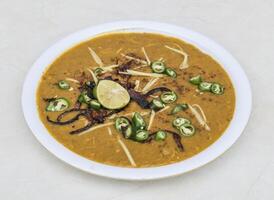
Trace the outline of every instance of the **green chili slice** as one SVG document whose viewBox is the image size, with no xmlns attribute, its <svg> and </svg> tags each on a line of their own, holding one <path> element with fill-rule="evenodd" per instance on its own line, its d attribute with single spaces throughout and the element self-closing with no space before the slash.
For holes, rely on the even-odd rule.
<svg viewBox="0 0 274 200">
<path fill-rule="evenodd" d="M 224 86 L 221 85 L 217 83 L 213 83 L 211 86 L 210 90 L 213 94 L 220 95 L 224 93 Z"/>
<path fill-rule="evenodd" d="M 170 114 L 175 114 L 183 110 L 181 106 L 179 105 L 177 105 L 172 109 Z"/>
<path fill-rule="evenodd" d="M 90 107 L 97 110 L 101 108 L 101 104 L 96 100 L 92 99 L 93 100 L 90 100 L 88 104 L 89 104 Z"/>
<path fill-rule="evenodd" d="M 139 130 L 136 132 L 135 139 L 135 140 L 141 142 L 146 140 L 149 136 L 149 135 L 148 131 L 144 130 Z"/>
<path fill-rule="evenodd" d="M 165 70 L 165 74 L 166 74 L 171 77 L 176 78 L 177 77 L 177 73 L 172 69 L 170 68 L 166 68 Z"/>
<path fill-rule="evenodd" d="M 117 130 L 121 132 L 122 131 L 122 127 L 125 127 L 123 128 L 130 126 L 130 121 L 125 117 L 120 117 L 116 119 L 115 122 L 115 127 Z"/>
<path fill-rule="evenodd" d="M 70 86 L 68 82 L 64 80 L 58 82 L 58 87 L 63 90 L 67 90 L 70 89 Z"/>
<path fill-rule="evenodd" d="M 46 111 L 53 112 L 57 112 L 62 111 L 68 108 L 70 104 L 68 100 L 65 98 L 58 98 L 56 99 L 55 99 L 49 102 L 48 106 L 46 107 Z"/>
<path fill-rule="evenodd" d="M 78 100 L 78 102 L 83 103 L 84 103 L 84 99 L 83 95 L 79 95 Z"/>
<path fill-rule="evenodd" d="M 158 141 L 162 141 L 166 139 L 167 135 L 165 131 L 159 130 L 161 131 L 157 131 L 155 136 L 155 140 Z"/>
<path fill-rule="evenodd" d="M 122 127 L 122 132 L 124 135 L 124 137 L 128 139 L 129 138 L 133 135 L 133 130 L 131 125 L 126 126 L 128 127 Z"/>
<path fill-rule="evenodd" d="M 150 108 L 152 109 L 156 111 L 157 111 L 164 108 L 165 107 L 165 103 L 164 105 L 163 102 L 158 99 L 154 99 L 151 101 Z"/>
<path fill-rule="evenodd" d="M 181 103 L 183 104 L 178 104 L 172 109 L 170 114 L 175 114 L 179 112 L 187 109 L 188 107 L 189 106 L 185 103 Z"/>
<path fill-rule="evenodd" d="M 156 73 L 163 73 L 164 72 L 166 68 L 164 62 L 160 61 L 155 61 L 151 63 L 151 67 L 153 72 Z"/>
<path fill-rule="evenodd" d="M 211 91 L 211 89 L 212 83 L 206 82 L 201 82 L 198 87 L 200 91 Z"/>
<path fill-rule="evenodd" d="M 160 97 L 161 101 L 164 103 L 171 103 L 177 100 L 177 96 L 175 92 L 163 92 Z"/>
<path fill-rule="evenodd" d="M 183 125 L 191 124 L 191 123 L 188 119 L 180 117 L 179 117 L 175 119 L 174 119 L 172 123 L 173 126 L 178 129 Z"/>
<path fill-rule="evenodd" d="M 136 112 L 135 112 L 132 119 L 133 125 L 136 131 L 137 130 L 142 130 L 146 128 L 146 124 L 144 119 L 143 118 L 140 113 Z"/>
<path fill-rule="evenodd" d="M 88 96 L 86 91 L 82 92 L 78 98 L 78 101 L 81 103 L 85 103 L 89 104 L 89 103 L 91 100 L 92 99 Z"/>
<path fill-rule="evenodd" d="M 195 85 L 200 85 L 198 84 L 202 83 L 202 77 L 199 75 L 192 77 L 189 79 L 189 82 Z"/>
<path fill-rule="evenodd" d="M 185 125 L 181 125 L 179 128 L 180 134 L 187 137 L 193 136 L 195 133 L 195 127 L 193 125 L 189 124 L 183 124 Z"/>
</svg>

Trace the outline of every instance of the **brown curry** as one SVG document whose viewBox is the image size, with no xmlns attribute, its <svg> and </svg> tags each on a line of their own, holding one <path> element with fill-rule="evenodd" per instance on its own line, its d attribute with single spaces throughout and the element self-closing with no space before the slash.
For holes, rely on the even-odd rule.
<svg viewBox="0 0 274 200">
<path fill-rule="evenodd" d="M 184 160 L 197 154 L 209 146 L 219 138 L 228 126 L 233 116 L 235 104 L 235 96 L 232 84 L 227 74 L 215 60 L 195 47 L 179 39 L 151 33 L 113 33 L 99 36 L 82 43 L 70 49 L 54 61 L 44 73 L 37 91 L 37 104 L 42 122 L 56 140 L 72 151 L 86 158 L 105 164 L 126 167 L 147 167 L 165 165 Z"/>
</svg>

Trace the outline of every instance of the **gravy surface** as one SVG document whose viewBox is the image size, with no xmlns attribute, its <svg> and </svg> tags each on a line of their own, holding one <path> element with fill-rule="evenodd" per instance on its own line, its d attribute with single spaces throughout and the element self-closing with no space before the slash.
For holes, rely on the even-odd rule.
<svg viewBox="0 0 274 200">
<path fill-rule="evenodd" d="M 86 158 L 105 164 L 126 167 L 132 167 L 125 153 L 118 142 L 119 137 L 124 142 L 130 152 L 136 163 L 137 167 L 147 167 L 165 165 L 186 159 L 202 151 L 216 141 L 222 134 L 228 126 L 233 116 L 235 104 L 235 96 L 233 87 L 229 77 L 220 65 L 211 57 L 192 45 L 185 42 L 179 39 L 156 34 L 144 33 L 114 33 L 99 36 L 91 39 L 76 46 L 66 52 L 54 61 L 48 68 L 43 75 L 37 91 L 37 107 L 42 121 L 44 125 L 56 140 L 72 151 Z M 198 122 L 189 109 L 174 115 L 168 115 L 170 109 L 156 114 L 155 119 L 151 128 L 151 132 L 161 129 L 168 129 L 176 131 L 172 126 L 172 120 L 177 116 L 189 118 L 196 129 L 196 134 L 191 137 L 182 137 L 181 141 L 184 147 L 184 151 L 180 152 L 174 142 L 172 136 L 168 135 L 166 141 L 153 141 L 149 143 L 140 143 L 125 139 L 122 136 L 112 125 L 97 129 L 81 135 L 72 135 L 67 132 L 84 126 L 86 122 L 84 118 L 72 124 L 64 126 L 59 126 L 52 124 L 47 121 L 47 115 L 54 120 L 61 112 L 47 112 L 45 109 L 47 105 L 43 98 L 64 97 L 70 100 L 72 106 L 77 100 L 79 93 L 78 84 L 74 82 L 69 82 L 73 90 L 61 90 L 55 85 L 59 81 L 68 78 L 76 78 L 84 72 L 88 74 L 87 68 L 92 68 L 98 66 L 88 51 L 88 47 L 91 47 L 100 57 L 105 65 L 110 65 L 115 64 L 117 57 L 121 57 L 121 54 L 133 53 L 146 60 L 140 48 L 144 47 L 151 61 L 163 58 L 166 64 L 177 72 L 177 78 L 173 79 L 169 77 L 160 78 L 152 88 L 161 86 L 165 86 L 176 92 L 178 96 L 177 103 L 185 102 L 189 104 L 198 104 L 203 110 L 206 116 L 210 131 L 205 130 Z M 189 78 L 199 74 L 202 76 L 204 80 L 211 82 L 216 82 L 220 83 L 225 87 L 225 91 L 223 95 L 217 95 L 207 92 L 198 92 L 197 87 L 189 83 Z M 182 61 L 183 57 L 175 53 L 164 47 L 164 45 L 175 47 L 179 45 L 189 56 L 188 61 L 190 67 L 182 70 L 178 67 Z M 119 115 L 135 112 L 145 112 L 150 110 L 144 110 L 134 102 L 131 102 Z M 132 76 L 130 80 L 141 80 L 140 84 L 140 88 L 144 87 L 151 77 L 146 77 Z M 145 72 L 151 72 L 150 67 L 143 67 L 135 70 L 141 70 Z M 147 124 L 151 115 L 144 116 Z M 112 135 L 109 134 L 108 127 L 111 129 Z M 74 114 L 66 116 L 67 120 Z M 104 123 L 112 122 L 110 119 Z"/>
</svg>

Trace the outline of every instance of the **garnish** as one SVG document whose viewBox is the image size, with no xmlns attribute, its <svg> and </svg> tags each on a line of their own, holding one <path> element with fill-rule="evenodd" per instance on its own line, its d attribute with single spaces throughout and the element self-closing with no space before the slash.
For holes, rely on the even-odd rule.
<svg viewBox="0 0 274 200">
<path fill-rule="evenodd" d="M 206 82 L 201 82 L 198 86 L 199 90 L 202 91 L 211 91 L 211 89 L 212 83 Z"/>
<path fill-rule="evenodd" d="M 71 131 L 68 133 L 81 135 L 96 129 L 114 124 L 116 129 L 122 134 L 124 138 L 143 143 L 149 142 L 153 139 L 156 141 L 162 141 L 166 139 L 168 134 L 171 134 L 179 150 L 183 151 L 180 134 L 167 130 L 159 130 L 153 133 L 149 132 L 155 119 L 156 111 L 161 112 L 171 107 L 164 104 L 172 103 L 177 100 L 177 95 L 172 91 L 165 87 L 160 87 L 149 89 L 162 77 L 169 76 L 175 78 L 178 74 L 172 69 L 165 66 L 164 59 L 160 59 L 151 63 L 144 47 L 141 49 L 144 54 L 146 61 L 132 54 L 122 55 L 127 59 L 117 60 L 115 65 L 105 66 L 100 58 L 92 48 L 88 47 L 89 51 L 97 66 L 85 69 L 91 74 L 86 76 L 85 72 L 81 71 L 81 75 L 77 80 L 68 78 L 59 82 L 58 85 L 61 89 L 70 89 L 71 87 L 67 81 L 71 81 L 80 84 L 78 88 L 80 93 L 73 109 L 65 111 L 59 115 L 55 121 L 47 116 L 48 122 L 58 125 L 70 125 L 78 120 L 83 122 L 83 127 Z M 141 113 L 135 112 L 131 119 L 124 116 L 129 114 L 129 112 L 119 117 L 118 112 L 122 111 L 130 101 L 130 99 L 138 103 L 142 108 L 147 109 L 151 108 L 150 118 L 147 124 Z M 64 97 L 50 100 L 46 111 L 63 111 L 69 107 L 69 103 Z M 141 76 L 154 77 L 140 90 L 141 80 L 129 81 L 132 76 Z M 137 65 L 139 67 L 146 65 L 151 67 L 153 73 L 130 70 Z M 136 165 L 126 146 L 120 138 L 118 141 L 128 157 L 132 165 Z M 112 129 L 108 128 L 109 135 L 113 136 L 111 130 Z M 65 119 L 71 116 L 74 116 L 69 119 Z"/>
<path fill-rule="evenodd" d="M 180 134 L 183 136 L 190 137 L 188 136 L 193 136 L 195 133 L 195 129 L 193 125 L 191 124 L 190 120 L 189 120 L 185 118 L 179 117 L 174 120 L 173 121 L 173 127 L 177 129 L 178 131 L 179 129 Z"/>
<path fill-rule="evenodd" d="M 148 135 L 148 132 L 144 129 L 146 129 L 146 124 L 143 118 L 140 113 L 136 112 L 135 112 L 132 118 L 132 123 L 128 118 L 124 117 L 120 117 L 115 120 L 115 128 L 120 132 L 123 134 L 124 138 L 129 139 L 131 139 L 140 142 L 147 139 Z"/>
<path fill-rule="evenodd" d="M 179 127 L 180 134 L 186 137 L 189 137 L 194 135 L 195 133 L 195 129 L 193 125 L 189 124 L 186 124 Z"/>
<path fill-rule="evenodd" d="M 109 109 L 119 109 L 124 107 L 129 103 L 130 99 L 130 97 L 128 91 L 118 83 L 110 80 L 101 80 L 98 84 L 95 90 L 96 97 L 101 105 L 106 108 Z"/>
<path fill-rule="evenodd" d="M 90 107 L 96 110 L 100 109 L 101 107 L 101 105 L 97 100 L 93 99 L 89 101 L 88 104 Z"/>
<path fill-rule="evenodd" d="M 151 67 L 153 72 L 155 73 L 162 74 L 165 70 L 166 68 L 164 62 L 160 61 L 155 61 L 151 63 Z"/>
<path fill-rule="evenodd" d="M 102 73 L 103 72 L 105 71 L 101 68 L 99 67 L 95 69 L 94 72 L 94 73 L 96 76 Z"/>
<path fill-rule="evenodd" d="M 127 147 L 124 143 L 120 138 L 118 138 L 118 142 L 122 148 L 126 155 L 129 161 L 133 167 L 136 167 L 136 164 L 130 152 Z"/>
<path fill-rule="evenodd" d="M 150 105 L 150 102 L 146 99 L 147 97 L 146 95 L 141 93 L 142 92 L 138 92 L 133 89 L 129 89 L 131 90 L 128 90 L 128 92 L 130 96 L 130 98 L 138 104 L 141 108 L 148 109 Z"/>
<path fill-rule="evenodd" d="M 70 89 L 70 86 L 68 82 L 64 80 L 58 82 L 58 87 L 63 90 L 67 90 Z"/>
<path fill-rule="evenodd" d="M 170 68 L 166 68 L 164 73 L 169 76 L 173 78 L 176 78 L 177 77 L 177 73 L 172 69 Z"/>
<path fill-rule="evenodd" d="M 208 131 L 210 131 L 210 127 L 207 124 L 207 120 L 203 110 L 202 109 L 198 104 L 194 104 L 192 105 L 188 105 L 189 108 L 192 113 L 196 118 L 198 122 L 199 122 L 202 127 L 203 127 Z M 199 109 L 200 113 L 196 110 Z M 196 108 L 198 109 L 195 109 Z"/>
<path fill-rule="evenodd" d="M 135 83 L 135 85 L 134 90 L 137 91 L 139 90 L 140 82 L 140 80 L 136 80 Z"/>
<path fill-rule="evenodd" d="M 180 126 L 188 124 L 192 124 L 191 123 L 188 119 L 180 117 L 176 118 L 175 121 L 174 119 L 172 123 L 173 127 L 177 128 L 177 130 Z"/>
<path fill-rule="evenodd" d="M 132 119 L 133 124 L 133 128 L 136 130 L 144 130 L 146 128 L 146 124 L 144 119 L 143 118 L 140 113 L 136 112 L 135 112 Z"/>
<path fill-rule="evenodd" d="M 163 102 L 158 99 L 153 99 L 150 105 L 150 108 L 153 110 L 157 111 L 163 109 L 165 106 Z"/>
<path fill-rule="evenodd" d="M 150 129 L 153 123 L 155 117 L 155 113 L 156 114 L 154 110 L 153 111 L 152 109 L 150 118 L 149 123 L 147 129 L 147 130 L 151 130 Z"/>
<path fill-rule="evenodd" d="M 84 131 L 91 130 L 89 131 L 94 130 L 92 129 L 96 127 L 91 127 L 94 125 L 100 123 L 104 123 L 106 117 L 113 115 L 115 113 L 119 112 L 119 110 L 113 110 L 109 111 L 100 109 L 101 110 L 96 110 L 88 108 L 84 109 L 78 108 L 74 108 L 64 112 L 57 116 L 57 120 L 55 121 L 51 120 L 47 115 L 47 120 L 51 123 L 58 125 L 66 125 L 71 124 L 80 119 L 81 116 L 85 118 L 88 122 L 84 127 L 68 132 L 71 134 L 77 134 L 82 133 L 80 134 L 87 133 Z M 77 113 L 75 116 L 70 119 L 66 121 L 63 121 L 62 119 L 69 114 L 74 112 Z M 102 126 L 105 126 L 107 124 L 109 125 L 107 122 L 106 124 L 102 124 Z"/>
<path fill-rule="evenodd" d="M 141 48 L 141 49 L 143 52 L 146 59 L 148 65 L 152 64 L 151 63 L 149 58 L 146 52 L 144 47 Z"/>
<path fill-rule="evenodd" d="M 189 82 L 195 85 L 199 85 L 202 81 L 202 77 L 199 75 L 192 77 L 189 79 Z"/>
<path fill-rule="evenodd" d="M 129 138 L 132 137 L 133 133 L 133 129 L 131 125 L 129 125 L 125 127 L 122 127 L 122 131 L 121 131 L 125 138 Z"/>
<path fill-rule="evenodd" d="M 148 129 L 146 129 L 146 124 L 144 120 L 139 113 L 135 112 L 133 116 L 132 123 L 131 123 L 130 119 L 129 119 L 125 117 L 120 117 L 116 119 L 115 124 L 115 128 L 120 132 L 123 134 L 124 138 L 132 140 L 137 142 L 144 143 L 148 143 L 152 141 L 150 140 L 160 141 L 165 140 L 167 136 L 167 133 L 172 134 L 174 140 L 179 150 L 182 151 L 184 150 L 183 146 L 181 142 L 181 137 L 178 133 L 168 130 L 160 130 L 153 133 L 149 133 Z"/>
<path fill-rule="evenodd" d="M 135 135 L 134 139 L 139 142 L 142 142 L 146 140 L 149 136 L 149 135 L 148 131 L 144 130 L 138 130 Z"/>
<path fill-rule="evenodd" d="M 220 95 L 224 93 L 224 86 L 221 85 L 217 83 L 213 83 L 211 86 L 210 90 L 213 94 Z"/>
<path fill-rule="evenodd" d="M 66 77 L 68 78 L 64 78 L 68 81 L 70 81 L 78 84 L 81 83 L 77 80 L 72 78 Z"/>
<path fill-rule="evenodd" d="M 46 108 L 46 111 L 53 112 L 59 112 L 64 110 L 68 108 L 70 104 L 68 100 L 65 98 L 57 98 L 55 99 L 54 99 L 50 101 L 49 102 Z"/>
<path fill-rule="evenodd" d="M 88 47 L 88 49 L 92 57 L 97 64 L 101 67 L 103 67 L 103 63 L 101 59 L 92 48 Z"/>
<path fill-rule="evenodd" d="M 126 70 L 128 71 L 124 72 L 119 71 L 119 74 L 131 75 L 136 76 L 143 76 L 154 77 L 158 78 L 156 77 L 162 77 L 166 76 L 162 74 L 150 73 L 143 72 L 131 70 Z"/>
<path fill-rule="evenodd" d="M 201 76 L 199 75 L 196 76 L 192 77 L 189 80 L 189 82 L 195 85 L 197 85 L 199 90 L 202 91 L 210 92 L 217 95 L 222 95 L 224 92 L 225 87 L 218 83 L 214 83 L 203 81 Z"/>
<path fill-rule="evenodd" d="M 184 51 L 183 50 L 179 45 L 178 48 L 180 49 L 176 49 L 169 46 L 165 45 L 166 48 L 172 51 L 181 55 L 183 55 L 183 57 L 184 57 L 182 62 L 179 66 L 180 69 L 185 69 L 189 67 L 188 60 L 188 54 Z"/>
<path fill-rule="evenodd" d="M 148 65 L 148 63 L 146 61 L 139 58 L 134 57 L 129 55 L 121 54 L 121 55 L 129 60 L 132 60 L 143 65 Z"/>
<path fill-rule="evenodd" d="M 90 133 L 91 131 L 95 131 L 94 130 L 109 126 L 113 125 L 115 123 L 113 122 L 107 122 L 109 123 L 100 124 L 96 126 L 93 126 L 82 132 L 78 134 L 78 136 L 85 135 L 83 134 Z"/>
<path fill-rule="evenodd" d="M 149 96 L 159 92 L 167 92 L 171 91 L 171 90 L 165 87 L 158 87 L 153 89 L 152 89 L 145 94 L 143 95 L 148 96 Z"/>
<path fill-rule="evenodd" d="M 78 99 L 78 100 L 80 103 L 84 103 L 89 104 L 90 100 L 91 102 L 91 98 L 92 97 L 88 96 L 87 91 L 82 92 L 79 96 Z"/>
<path fill-rule="evenodd" d="M 100 68 L 104 71 L 103 72 L 111 71 L 116 68 L 120 66 L 117 64 L 113 64 L 115 65 L 111 65 L 102 67 Z"/>
<path fill-rule="evenodd" d="M 167 104 L 175 102 L 177 100 L 177 96 L 175 92 L 171 91 L 167 91 L 169 92 L 163 92 L 160 97 L 160 98 L 162 102 Z"/>
<path fill-rule="evenodd" d="M 188 104 L 182 103 L 183 104 L 178 104 L 171 110 L 170 114 L 173 114 L 171 115 L 176 114 L 178 113 L 178 112 L 186 110 L 188 108 Z"/>
<path fill-rule="evenodd" d="M 96 75 L 91 69 L 87 69 L 90 73 L 96 85 L 98 84 L 98 79 Z"/>
<path fill-rule="evenodd" d="M 157 112 L 158 113 L 164 112 L 165 111 L 169 109 L 170 108 L 169 104 L 168 106 L 165 106 L 164 108 Z"/>
<path fill-rule="evenodd" d="M 128 118 L 124 117 L 120 117 L 116 119 L 115 122 L 115 127 L 118 131 L 122 131 L 122 127 L 123 128 L 130 126 L 130 122 Z"/>
<path fill-rule="evenodd" d="M 159 130 L 161 131 L 157 131 L 155 136 L 155 140 L 158 141 L 162 141 L 166 139 L 167 135 L 165 131 Z"/>
<path fill-rule="evenodd" d="M 143 93 L 147 92 L 159 79 L 160 78 L 152 78 L 144 87 L 142 90 Z"/>
</svg>

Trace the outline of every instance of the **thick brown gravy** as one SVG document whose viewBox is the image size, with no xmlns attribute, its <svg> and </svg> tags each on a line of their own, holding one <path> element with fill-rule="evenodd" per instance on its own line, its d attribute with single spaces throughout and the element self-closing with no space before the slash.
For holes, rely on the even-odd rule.
<svg viewBox="0 0 274 200">
<path fill-rule="evenodd" d="M 54 61 L 48 68 L 43 75 L 37 91 L 37 107 L 39 111 L 42 122 L 56 140 L 72 151 L 88 159 L 111 165 L 126 167 L 133 167 L 121 146 L 118 140 L 120 139 L 127 147 L 135 162 L 137 167 L 147 167 L 165 165 L 186 159 L 200 152 L 209 146 L 219 138 L 228 126 L 233 116 L 235 104 L 235 96 L 232 84 L 227 74 L 220 65 L 211 57 L 202 52 L 195 47 L 179 39 L 156 34 L 144 33 L 116 33 L 104 35 L 91 39 L 76 46 L 66 52 Z M 167 115 L 174 104 L 169 104 L 170 108 L 162 112 L 156 113 L 151 129 L 151 132 L 161 129 L 168 129 L 176 131 L 172 126 L 172 120 L 177 116 L 189 118 L 196 129 L 196 134 L 191 137 L 182 137 L 181 141 L 184 147 L 184 152 L 179 151 L 170 134 L 165 141 L 152 141 L 149 143 L 141 143 L 126 139 L 115 129 L 114 124 L 93 130 L 84 134 L 76 135 L 69 134 L 69 131 L 85 126 L 86 120 L 83 118 L 69 125 L 60 126 L 48 122 L 46 116 L 55 119 L 61 112 L 47 112 L 45 109 L 48 103 L 43 98 L 64 97 L 70 100 L 70 107 L 73 107 L 79 95 L 79 84 L 74 82 L 69 82 L 73 90 L 61 90 L 55 85 L 59 81 L 68 78 L 78 79 L 83 73 L 90 75 L 86 68 L 93 68 L 98 66 L 88 51 L 88 47 L 91 47 L 100 57 L 105 65 L 112 65 L 124 54 L 132 53 L 145 61 L 145 57 L 140 48 L 144 47 L 151 61 L 163 58 L 166 64 L 177 72 L 177 78 L 165 77 L 160 78 L 152 87 L 166 86 L 177 93 L 178 97 L 177 103 L 185 102 L 191 105 L 198 104 L 204 111 L 210 131 L 206 130 L 200 125 L 195 117 L 189 109 L 181 112 L 175 115 Z M 215 95 L 209 92 L 199 92 L 196 86 L 189 83 L 189 78 L 199 74 L 202 76 L 205 81 L 212 82 L 217 82 L 221 84 L 225 87 L 225 91 L 223 95 Z M 175 48 L 179 45 L 188 55 L 188 61 L 189 67 L 185 69 L 178 69 L 184 57 L 164 47 L 164 44 Z M 151 110 L 145 110 L 135 103 L 131 101 L 129 105 L 118 115 L 122 115 L 134 112 L 148 112 Z M 131 76 L 131 81 L 140 80 L 140 84 L 139 88 L 143 88 L 152 77 Z M 137 67 L 136 71 L 151 72 L 150 67 Z M 144 116 L 147 124 L 151 115 Z M 105 123 L 113 122 L 113 119 L 107 119 Z M 109 127 L 112 134 L 109 134 Z M 66 117 L 70 118 L 73 114 Z"/>
</svg>

